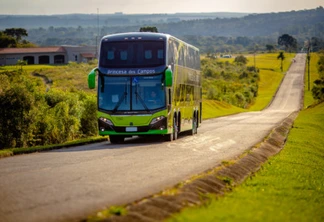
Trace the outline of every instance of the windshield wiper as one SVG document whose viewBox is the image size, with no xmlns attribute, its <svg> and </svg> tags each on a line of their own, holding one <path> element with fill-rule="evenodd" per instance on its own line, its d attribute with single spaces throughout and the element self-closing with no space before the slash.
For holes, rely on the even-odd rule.
<svg viewBox="0 0 324 222">
<path fill-rule="evenodd" d="M 124 101 L 127 96 L 127 92 L 125 91 L 123 95 L 114 108 L 112 112 L 115 113 L 118 109 L 123 101 Z"/>
<path fill-rule="evenodd" d="M 123 101 L 125 100 L 125 103 L 127 103 L 127 100 L 124 99 L 127 99 L 127 83 L 126 81 L 125 86 L 124 92 L 122 98 L 120 98 L 120 99 L 114 108 L 112 112 L 115 113 L 118 109 Z"/>
<path fill-rule="evenodd" d="M 147 112 L 151 113 L 151 112 L 146 105 L 144 101 L 141 97 L 137 91 L 137 89 L 135 93 L 136 96 L 139 100 Z"/>
</svg>

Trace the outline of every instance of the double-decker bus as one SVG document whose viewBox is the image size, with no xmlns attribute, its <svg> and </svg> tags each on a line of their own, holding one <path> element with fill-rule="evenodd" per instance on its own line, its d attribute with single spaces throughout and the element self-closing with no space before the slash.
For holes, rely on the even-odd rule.
<svg viewBox="0 0 324 222">
<path fill-rule="evenodd" d="M 126 137 L 152 135 L 163 135 L 167 141 L 176 140 L 180 132 L 189 131 L 190 134 L 196 134 L 201 122 L 202 110 L 202 86 L 200 70 L 200 59 L 199 50 L 195 47 L 167 34 L 142 32 L 109 35 L 102 37 L 100 45 L 98 67 L 92 70 L 88 76 L 88 82 L 89 88 L 96 88 L 96 81 L 98 90 L 98 123 L 100 135 L 109 135 L 111 143 L 122 143 Z"/>
</svg>

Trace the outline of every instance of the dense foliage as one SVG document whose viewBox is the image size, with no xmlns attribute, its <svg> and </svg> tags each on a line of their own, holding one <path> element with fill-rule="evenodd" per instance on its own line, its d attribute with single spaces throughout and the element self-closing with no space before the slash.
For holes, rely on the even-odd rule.
<svg viewBox="0 0 324 222">
<path fill-rule="evenodd" d="M 258 94 L 258 88 L 259 72 L 257 68 L 253 67 L 246 67 L 244 63 L 236 63 L 239 65 L 232 64 L 228 62 L 221 62 L 216 59 L 207 58 L 201 60 L 203 79 L 204 77 L 203 86 L 203 91 L 205 98 L 210 99 L 221 101 L 224 101 L 228 103 L 242 108 L 246 108 L 251 105 Z M 238 58 L 245 60 L 242 55 Z"/>
<path fill-rule="evenodd" d="M 318 79 L 314 81 L 314 85 L 312 89 L 312 92 L 314 99 L 322 101 L 324 101 L 324 51 L 321 51 L 319 54 L 319 59 L 317 65 L 317 67 L 319 75 L 319 79 Z"/>
<path fill-rule="evenodd" d="M 280 36 L 279 35 L 278 41 L 278 45 L 285 46 L 285 50 L 291 52 L 292 52 L 296 51 L 297 47 L 297 40 L 292 36 L 288 34 L 284 34 Z"/>
<path fill-rule="evenodd" d="M 4 48 L 13 47 L 13 48 L 18 47 L 35 47 L 35 45 L 22 38 L 24 36 L 28 36 L 27 30 L 22 28 L 9 28 L 2 31 L 0 31 L 0 48 Z"/>
<path fill-rule="evenodd" d="M 158 33 L 158 29 L 156 27 L 152 26 L 144 26 L 146 27 L 141 27 L 139 30 L 139 32 L 153 32 Z"/>
<path fill-rule="evenodd" d="M 0 149 L 11 147 L 25 147 L 50 144 L 61 143 L 86 136 L 97 135 L 96 109 L 97 109 L 95 96 L 79 91 L 70 92 L 57 89 L 51 89 L 47 91 L 42 79 L 32 77 L 24 71 L 18 70 L 14 71 L 0 72 Z"/>
</svg>

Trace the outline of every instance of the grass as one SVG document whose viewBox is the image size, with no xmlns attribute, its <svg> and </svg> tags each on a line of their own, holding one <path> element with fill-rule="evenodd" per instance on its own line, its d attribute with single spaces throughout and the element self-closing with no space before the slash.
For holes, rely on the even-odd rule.
<svg viewBox="0 0 324 222">
<path fill-rule="evenodd" d="M 26 71 L 32 71 L 38 69 L 51 69 L 61 67 L 57 65 L 24 65 L 23 67 L 22 65 L 22 69 Z M 20 66 L 16 65 L 11 65 L 13 66 L 4 66 L 0 67 L 0 72 L 3 71 L 11 71 L 16 70 L 21 68 Z"/>
<path fill-rule="evenodd" d="M 193 208 L 186 209 L 180 214 L 176 215 L 167 221 L 178 221 L 324 221 L 324 139 L 323 135 L 324 127 L 324 103 L 321 104 L 313 108 L 302 111 L 296 120 L 293 127 L 290 132 L 285 148 L 276 156 L 271 158 L 267 163 L 263 165 L 261 170 L 231 193 L 226 194 L 223 198 L 213 199 L 209 205 Z"/>
<path fill-rule="evenodd" d="M 256 54 L 255 59 L 255 63 L 256 67 L 261 71 L 259 73 L 260 77 L 258 95 L 254 103 L 249 107 L 247 111 L 258 111 L 263 109 L 267 107 L 267 106 L 271 101 L 276 91 L 284 76 L 284 74 L 289 68 L 293 58 L 295 57 L 295 53 L 285 53 L 285 59 L 283 63 L 283 72 L 281 72 L 280 67 L 281 61 L 277 59 L 278 53 L 265 53 L 263 54 Z M 254 66 L 254 55 L 244 55 L 248 58 L 248 62 L 247 66 Z M 231 63 L 234 62 L 234 58 L 219 58 L 218 60 L 223 62 L 227 61 Z"/>
<path fill-rule="evenodd" d="M 123 206 L 112 206 L 109 208 L 99 212 L 95 215 L 89 216 L 86 221 L 90 222 L 103 221 L 104 219 L 109 217 L 113 215 L 120 216 L 126 215 L 127 211 Z"/>
<path fill-rule="evenodd" d="M 260 71 L 260 79 L 259 83 L 258 96 L 253 104 L 246 110 L 221 102 L 213 100 L 203 100 L 203 119 L 213 118 L 247 111 L 259 111 L 263 109 L 270 103 L 278 88 L 284 76 L 284 74 L 289 68 L 292 60 L 296 55 L 292 53 L 285 53 L 286 58 L 283 64 L 283 72 L 281 72 L 280 67 L 280 60 L 277 59 L 278 53 L 268 53 L 266 54 L 257 54 L 255 58 L 256 64 Z M 247 65 L 252 67 L 254 64 L 254 56 L 248 55 L 247 57 L 249 61 Z M 226 61 L 233 62 L 235 58 L 219 58 L 218 61 Z"/>
<path fill-rule="evenodd" d="M 243 109 L 238 107 L 233 106 L 224 102 L 222 102 L 214 100 L 203 100 L 203 104 L 202 115 L 203 119 L 207 119 L 212 118 L 229 115 L 241 112 L 245 112 L 246 110 Z"/>
<path fill-rule="evenodd" d="M 260 71 L 260 79 L 259 83 L 258 96 L 255 102 L 249 107 L 248 111 L 258 111 L 264 109 L 271 101 L 277 90 L 279 85 L 284 77 L 284 73 L 289 69 L 292 59 L 296 55 L 292 53 L 285 53 L 286 58 L 283 64 L 283 72 L 281 72 L 280 67 L 280 60 L 277 59 L 278 54 L 274 53 L 268 53 L 266 54 L 260 54 L 256 55 L 256 65 Z M 254 60 L 251 56 L 247 65 L 252 67 L 254 64 Z"/>
<path fill-rule="evenodd" d="M 90 92 L 95 93 L 95 90 L 89 90 L 87 80 L 88 73 L 97 65 L 93 64 L 81 63 L 80 64 L 74 63 L 69 63 L 68 65 L 60 66 L 55 66 L 51 68 L 45 68 L 45 70 L 43 66 L 38 67 L 36 65 L 34 69 L 27 70 L 31 73 L 37 73 L 45 76 L 52 81 L 51 87 L 69 91 L 74 90 L 81 90 Z"/>
</svg>

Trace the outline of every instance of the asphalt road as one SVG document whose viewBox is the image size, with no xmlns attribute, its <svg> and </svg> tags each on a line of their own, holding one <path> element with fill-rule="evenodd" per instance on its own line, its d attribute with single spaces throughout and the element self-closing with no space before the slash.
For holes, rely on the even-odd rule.
<svg viewBox="0 0 324 222">
<path fill-rule="evenodd" d="M 206 170 L 215 167 L 223 161 L 233 159 L 262 140 L 272 129 L 292 112 L 299 110 L 303 87 L 303 76 L 305 68 L 305 54 L 298 54 L 283 82 L 272 104 L 265 111 L 243 113 L 204 121 L 196 136 L 181 136 L 177 141 L 171 142 L 156 141 L 156 138 L 149 141 L 135 139 L 120 145 L 115 145 L 105 142 L 71 148 L 11 157 L 0 159 L 0 221 L 77 221 L 106 206 L 123 204 L 140 199 L 163 190 Z"/>
</svg>

